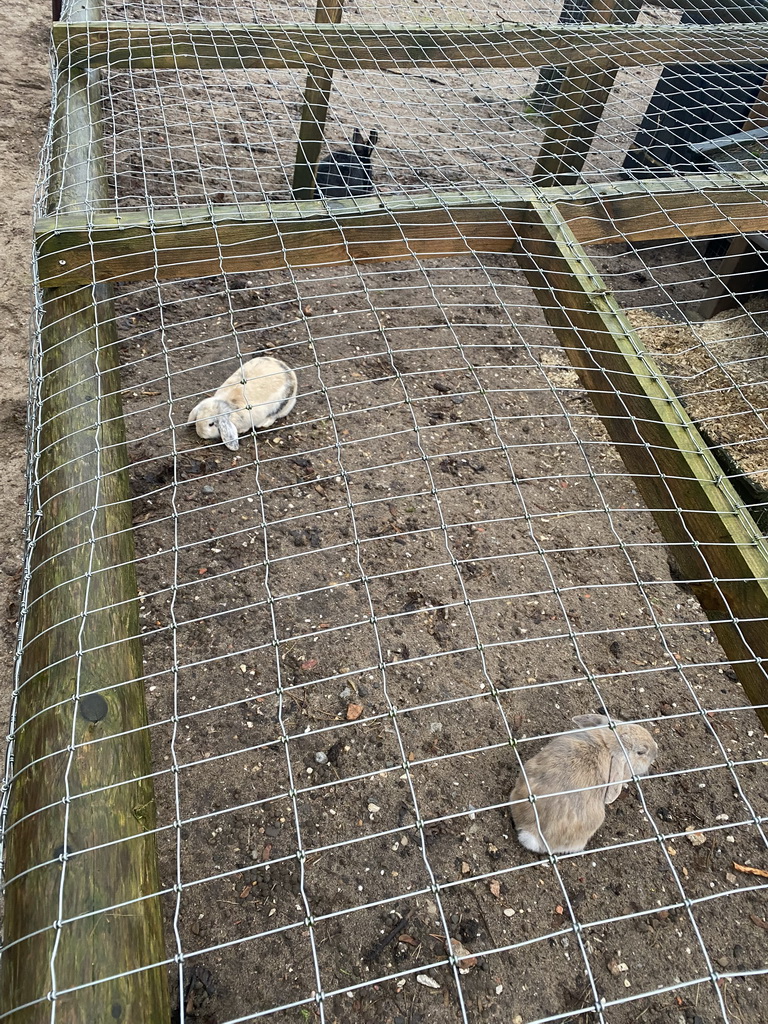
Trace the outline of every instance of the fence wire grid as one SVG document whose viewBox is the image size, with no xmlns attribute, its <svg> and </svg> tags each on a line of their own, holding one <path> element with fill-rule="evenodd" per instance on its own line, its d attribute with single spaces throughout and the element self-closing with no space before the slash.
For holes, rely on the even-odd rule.
<svg viewBox="0 0 768 1024">
<path fill-rule="evenodd" d="M 403 260 L 309 258 L 278 230 L 272 267 L 235 268 L 217 231 L 198 272 L 194 244 L 174 275 L 163 260 L 163 216 L 231 204 L 247 219 L 256 204 L 277 220 L 289 208 L 306 71 L 110 66 L 107 54 L 88 131 L 62 172 L 56 149 L 72 117 L 60 64 L 37 201 L 37 216 L 63 229 L 83 213 L 90 282 L 38 289 L 30 389 L 29 531 L 14 707 L 4 784 L 4 849 L 56 813 L 58 842 L 6 863 L 5 892 L 33 900 L 37 878 L 52 886 L 49 917 L 6 939 L 5 959 L 43 948 L 41 990 L 20 999 L 7 971 L 0 1021 L 81 1021 L 77 1002 L 160 968 L 175 1021 L 445 1023 L 756 1024 L 767 1016 L 768 738 L 741 684 L 764 613 L 704 612 L 698 597 L 740 583 L 741 573 L 692 575 L 684 556 L 701 538 L 661 533 L 659 515 L 683 505 L 660 448 L 630 437 L 622 453 L 644 450 L 661 505 L 643 499 L 614 442 L 615 417 L 600 417 L 574 365 L 583 279 L 612 296 L 635 341 L 641 386 L 663 386 L 699 430 L 686 433 L 685 456 L 719 467 L 709 483 L 730 503 L 723 520 L 753 523 L 752 542 L 717 532 L 713 548 L 763 560 L 768 461 L 768 360 L 762 235 L 743 226 L 640 241 L 630 212 L 591 236 L 579 277 L 547 297 L 505 239 L 522 217 L 478 215 L 471 247 L 447 251 L 402 227 Z M 335 71 L 322 152 L 349 148 L 354 128 L 379 131 L 372 172 L 376 198 L 449 205 L 452 193 L 525 189 L 546 200 L 536 170 L 566 72 L 423 66 Z M 684 179 L 658 179 L 659 166 L 741 188 L 749 210 L 766 199 L 759 131 L 766 123 L 761 82 L 768 63 L 730 64 L 760 24 L 746 5 L 712 6 L 708 23 L 730 40 L 701 66 L 641 65 L 618 70 L 572 195 L 584 200 L 646 182 L 650 199 Z M 659 746 L 649 773 L 630 780 L 583 852 L 532 854 L 517 841 L 509 795 L 525 764 L 550 739 L 577 732 L 571 717 L 591 712 L 645 726 Z M 287 417 L 241 436 L 238 451 L 201 439 L 187 422 L 190 410 L 253 356 L 279 357 L 298 375 L 298 402 Z M 345 5 L 341 24 L 584 24 L 590 5 L 413 2 Z M 307 25 L 315 19 L 314 3 L 110 3 L 99 15 L 65 4 L 61 21 L 106 20 L 111 32 L 130 24 Z M 76 811 L 137 783 L 132 767 L 107 779 L 78 772 L 101 744 L 152 744 L 141 782 L 154 788 L 156 814 L 133 808 L 139 826 L 123 839 L 80 833 Z M 151 961 L 93 959 L 80 976 L 64 967 L 72 935 L 108 935 L 157 896 L 161 904 L 165 953 Z M 156 843 L 160 882 L 81 903 L 76 862 L 129 864 L 137 832 Z M 145 211 L 149 222 L 142 274 L 103 272 L 96 213 L 120 220 Z M 85 704 L 89 723 L 136 685 L 145 692 L 148 722 L 101 735 L 79 732 Z M 112 540 L 102 525 L 130 505 L 132 551 L 106 568 L 76 558 Z M 91 305 L 103 335 L 94 373 L 72 389 L 49 383 L 83 364 L 90 330 L 64 304 Z M 691 11 L 645 4 L 628 21 L 651 32 L 691 22 Z M 58 763 L 59 788 L 14 811 L 29 778 Z M 66 464 L 50 469 L 56 420 L 93 406 L 99 417 L 57 437 Z M 64 726 L 20 765 L 19 742 L 52 713 Z M 30 710 L 24 694 L 67 664 L 73 680 Z M 688 225 L 724 216 L 703 185 L 688 201 Z M 133 571 L 138 589 L 105 602 L 99 580 Z M 635 386 L 619 371 L 607 374 L 630 420 Z M 118 452 L 126 452 L 130 496 L 110 489 Z M 94 495 L 93 504 L 48 521 L 80 489 Z M 96 447 L 80 462 L 69 442 L 93 427 Z M 124 612 L 129 630 L 119 639 L 93 624 Z M 65 590 L 83 592 L 81 613 L 54 610 Z M 46 652 L 29 624 L 50 605 Z M 322 205 L 331 227 L 350 215 L 348 203 Z M 92 196 L 60 185 L 81 167 Z M 562 314 L 575 340 L 561 345 L 552 324 Z M 720 645 L 731 634 L 747 653 L 737 659 Z M 605 67 L 595 63 L 594 96 L 606 90 Z M 143 665 L 120 654 L 140 639 Z M 125 443 L 103 439 L 122 420 Z M 721 136 L 752 132 L 735 150 Z M 73 650 L 56 640 L 74 628 Z"/>
</svg>

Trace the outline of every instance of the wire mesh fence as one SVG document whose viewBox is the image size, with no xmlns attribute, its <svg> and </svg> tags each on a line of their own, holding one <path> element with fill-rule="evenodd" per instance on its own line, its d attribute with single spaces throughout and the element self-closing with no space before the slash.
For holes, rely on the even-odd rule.
<svg viewBox="0 0 768 1024">
<path fill-rule="evenodd" d="M 7 903 L 3 1021 L 83 1021 L 82 1006 L 102 1006 L 104 1020 L 167 1020 L 166 978 L 175 1021 L 545 1022 L 741 1024 L 762 1019 L 766 1002 L 765 895 L 768 867 L 764 664 L 768 551 L 761 530 L 768 469 L 766 313 L 759 273 L 766 184 L 759 167 L 645 185 L 626 181 L 625 161 L 666 65 L 643 62 L 620 69 L 571 192 L 541 186 L 540 149 L 565 122 L 566 165 L 574 127 L 556 115 L 571 69 L 543 107 L 535 105 L 541 66 L 334 68 L 323 155 L 376 128 L 372 197 L 295 205 L 291 193 L 307 71 L 244 66 L 173 68 L 120 41 L 125 23 L 313 26 L 314 4 L 124 4 L 86 13 L 64 6 L 63 21 L 107 20 L 87 37 L 101 74 L 60 68 L 39 198 L 38 324 L 31 383 L 30 525 L 15 706 L 4 790 Z M 566 735 L 589 747 L 581 714 L 644 726 L 659 752 L 642 768 L 617 729 L 612 773 L 586 778 L 564 758 L 558 783 L 530 803 L 546 849 L 533 854 L 517 840 L 511 791 L 542 744 Z M 279 358 L 298 376 L 297 405 L 263 428 L 243 430 L 236 449 L 199 437 L 189 412 L 252 358 Z M 557 24 L 560 4 L 347 6 L 341 24 Z M 734 6 L 708 40 L 708 61 L 719 66 L 761 37 Z M 728 105 L 759 121 L 759 60 L 731 71 Z M 630 18 L 656 47 L 681 11 L 646 5 Z M 570 847 L 545 828 L 546 794 L 559 794 Z M 582 843 L 582 807 L 596 790 L 606 821 Z M 579 110 L 606 93 L 606 66 L 593 60 Z M 156 989 L 140 1006 L 131 986 L 152 975 Z M 197 233 L 169 243 L 172 216 Z M 260 218 L 270 234 L 227 235 Z M 78 88 L 88 96 L 88 121 L 77 120 Z"/>
</svg>

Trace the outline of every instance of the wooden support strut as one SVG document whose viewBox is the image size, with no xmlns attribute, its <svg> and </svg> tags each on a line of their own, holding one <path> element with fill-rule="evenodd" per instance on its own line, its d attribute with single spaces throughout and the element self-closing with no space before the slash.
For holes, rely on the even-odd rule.
<svg viewBox="0 0 768 1024">
<path fill-rule="evenodd" d="M 566 70 L 560 76 L 557 95 L 553 97 L 548 115 L 549 121 L 532 176 L 534 181 L 542 187 L 576 183 L 584 166 L 619 70 L 615 63 L 601 62 L 595 66 L 574 71 Z M 584 19 L 593 24 L 634 22 L 638 12 L 638 0 L 590 0 Z"/>
<path fill-rule="evenodd" d="M 294 266 L 329 265 L 356 260 L 410 259 L 419 256 L 439 257 L 467 251 L 509 252 L 514 238 L 512 223 L 538 195 L 558 205 L 577 239 L 586 243 L 691 238 L 768 230 L 768 176 L 701 175 L 685 178 L 537 191 L 529 187 L 437 192 L 421 195 L 247 205 L 193 206 L 154 211 L 151 220 L 146 211 L 127 210 L 118 217 L 111 214 L 62 214 L 40 220 L 37 225 L 38 273 L 42 282 L 52 285 L 121 280 L 173 279 L 227 272 L 246 272 Z"/>
<path fill-rule="evenodd" d="M 154 829 L 155 809 L 143 682 L 129 483 L 121 402 L 117 335 L 110 287 L 90 283 L 79 290 L 49 289 L 43 293 L 38 379 L 40 410 L 31 463 L 34 507 L 27 559 L 29 578 L 13 741 L 13 766 L 6 806 L 5 911 L 0 1010 L 9 1024 L 49 1024 L 54 1000 L 57 1024 L 100 1022 L 162 1024 L 170 1018 Z M 48 209 L 68 208 L 90 217 L 105 199 L 107 182 L 99 124 L 100 90 L 97 74 L 75 68 L 58 76 Z M 67 6 L 69 17 L 97 14 L 94 0 Z"/>
<path fill-rule="evenodd" d="M 515 254 L 550 324 L 573 365 L 681 569 L 696 594 L 763 725 L 768 729 L 768 545 L 655 363 L 644 352 L 638 337 L 559 212 L 547 203 L 533 201 L 522 225 L 514 225 L 519 236 Z"/>
<path fill-rule="evenodd" d="M 323 138 L 332 85 L 333 72 L 321 66 L 310 66 L 307 71 L 307 77 L 292 188 L 294 198 L 298 200 L 315 199 L 316 170 Z M 316 24 L 340 23 L 343 7 L 342 0 L 318 0 L 315 19 Z"/>
<path fill-rule="evenodd" d="M 595 64 L 619 67 L 650 66 L 667 63 L 732 63 L 736 51 L 741 63 L 764 62 L 768 41 L 768 28 L 765 24 L 736 26 L 631 27 L 597 26 L 462 25 L 437 26 L 326 24 L 309 25 L 179 24 L 102 22 L 85 24 L 60 23 L 53 26 L 54 44 L 59 61 L 94 67 L 211 70 L 234 69 L 315 69 L 356 71 L 415 67 L 438 68 L 536 68 L 559 65 L 575 65 L 576 72 L 595 72 Z"/>
</svg>

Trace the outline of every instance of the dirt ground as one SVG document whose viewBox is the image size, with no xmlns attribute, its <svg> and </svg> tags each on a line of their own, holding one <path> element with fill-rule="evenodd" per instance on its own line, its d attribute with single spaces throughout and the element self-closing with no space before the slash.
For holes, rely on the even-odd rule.
<svg viewBox="0 0 768 1024">
<path fill-rule="evenodd" d="M 427 263 L 238 276 L 126 291 L 118 303 L 126 336 L 123 353 L 150 706 L 157 763 L 163 876 L 175 879 L 177 850 L 169 825 L 179 815 L 182 895 L 166 900 L 170 943 L 187 955 L 190 1019 L 223 1022 L 306 1001 L 269 1019 L 320 1019 L 311 993 L 323 985 L 327 1021 L 530 1021 L 556 1014 L 591 1022 L 592 979 L 612 1024 L 647 1018 L 662 1024 L 758 1019 L 765 981 L 739 973 L 765 970 L 761 892 L 732 872 L 731 863 L 764 863 L 762 772 L 766 741 L 693 597 L 673 577 L 666 548 L 514 265 L 504 256 Z M 648 720 L 662 750 L 653 777 L 621 798 L 587 854 L 542 867 L 516 844 L 503 803 L 534 738 L 567 728 L 570 715 L 597 708 L 603 700 L 616 715 Z M 195 397 L 212 389 L 231 360 L 269 351 L 297 369 L 301 396 L 294 413 L 232 453 L 199 441 L 184 422 Z M 648 307 L 687 302 L 696 252 L 680 245 L 637 255 L 609 253 L 600 260 L 630 306 L 641 285 Z M 458 983 L 442 960 L 446 930 L 474 954 L 489 952 Z M 725 1016 L 714 985 L 691 983 L 708 974 L 703 950 L 727 980 L 730 1016 Z M 669 990 L 639 1001 L 617 1002 L 657 987 Z M 704 829 L 700 848 L 685 838 L 686 829 Z M 375 979 L 411 971 L 403 983 Z"/>
<path fill-rule="evenodd" d="M 16 644 L 18 601 L 23 548 L 26 441 L 25 437 L 32 282 L 31 271 L 31 215 L 40 151 L 49 113 L 50 102 L 48 52 L 50 9 L 46 3 L 9 0 L 0 18 L 3 30 L 3 71 L 0 77 L 0 173 L 0 377 L 3 393 L 1 408 L 0 455 L 4 468 L 3 486 L 0 495 L 0 717 L 7 725 L 13 660 Z"/>
<path fill-rule="evenodd" d="M 117 298 L 148 698 L 159 811 L 158 832 L 168 955 L 184 961 L 169 977 L 178 1018 L 210 1024 L 249 1020 L 392 1024 L 574 1022 L 616 1024 L 757 1024 L 768 1004 L 765 903 L 760 877 L 733 867 L 767 868 L 766 738 L 722 651 L 511 257 L 483 254 L 415 263 L 322 267 L 120 286 Z M 287 76 L 138 75 L 109 78 L 105 125 L 121 202 L 167 204 L 284 198 L 300 84 Z M 439 83 L 368 76 L 340 87 L 331 124 L 338 140 L 356 123 L 383 128 L 377 166 L 383 189 L 441 187 L 465 179 L 492 184 L 527 173 L 542 128 L 526 114 L 521 76 L 455 78 L 441 73 Z M 647 724 L 660 747 L 651 775 L 617 799 L 587 852 L 544 862 L 518 845 L 506 803 L 522 762 L 577 714 L 602 709 Z M 299 401 L 289 418 L 243 439 L 238 453 L 201 441 L 185 423 L 191 406 L 247 358 L 267 351 L 289 362 L 299 377 Z M 595 260 L 623 303 L 677 319 L 694 314 L 709 272 L 694 246 L 599 250 Z M 18 189 L 33 175 L 47 96 L 17 83 L 11 94 L 20 121 L 9 145 L 24 148 L 13 170 L 16 282 L 27 268 L 28 224 Z M 617 167 L 617 145 L 643 106 L 636 82 L 627 78 L 612 101 L 608 139 L 591 155 L 594 174 Z M 27 308 L 20 302 L 7 313 L 19 354 L 17 414 L 23 420 Z M 45 81 L 43 12 L 39 21 L 41 58 L 25 55 L 20 78 Z M 446 964 L 446 939 L 460 942 L 477 963 Z M 9 566 L 18 573 L 11 534 L 3 534 Z M 8 503 L 20 532 L 20 490 Z"/>
</svg>

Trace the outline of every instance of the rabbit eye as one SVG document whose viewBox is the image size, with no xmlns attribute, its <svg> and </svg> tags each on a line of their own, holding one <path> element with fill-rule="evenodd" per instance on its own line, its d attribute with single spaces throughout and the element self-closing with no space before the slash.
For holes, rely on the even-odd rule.
<svg viewBox="0 0 768 1024">
<path fill-rule="evenodd" d="M 640 756 L 643 756 L 647 754 L 647 748 L 639 748 L 641 749 L 637 749 L 636 753 Z"/>
</svg>

